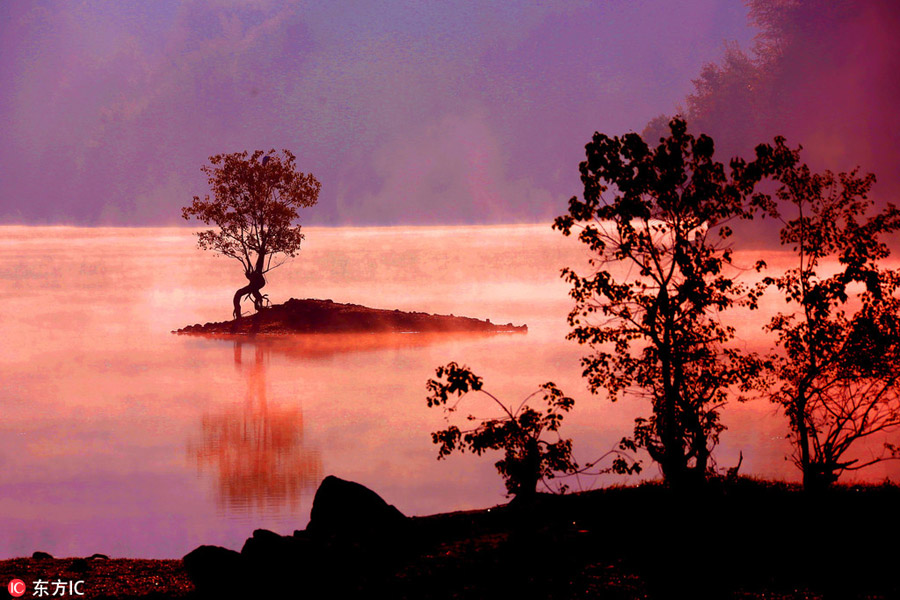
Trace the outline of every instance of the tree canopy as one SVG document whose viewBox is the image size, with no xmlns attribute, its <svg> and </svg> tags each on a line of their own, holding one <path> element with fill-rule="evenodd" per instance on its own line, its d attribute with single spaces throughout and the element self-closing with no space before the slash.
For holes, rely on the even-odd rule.
<svg viewBox="0 0 900 600">
<path fill-rule="evenodd" d="M 296 255 L 304 238 L 300 225 L 295 223 L 299 216 L 299 209 L 316 205 L 321 185 L 313 175 L 297 171 L 293 154 L 286 149 L 280 152 L 258 150 L 249 155 L 247 151 L 212 156 L 202 170 L 207 176 L 213 196 L 194 196 L 192 204 L 182 209 L 182 216 L 187 220 L 194 218 L 205 224 L 218 227 L 197 233 L 199 248 L 213 251 L 239 261 L 249 283 L 237 291 L 234 298 L 235 319 L 240 317 L 240 299 L 252 295 L 257 309 L 261 308 L 263 298 L 259 290 L 265 285 L 265 273 L 281 265 L 287 259 Z"/>
</svg>

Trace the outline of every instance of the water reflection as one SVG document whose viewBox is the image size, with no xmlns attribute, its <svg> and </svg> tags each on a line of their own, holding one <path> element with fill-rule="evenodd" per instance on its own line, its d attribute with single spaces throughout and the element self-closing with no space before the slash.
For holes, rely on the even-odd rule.
<svg viewBox="0 0 900 600">
<path fill-rule="evenodd" d="M 494 332 L 486 331 L 478 332 L 445 332 L 404 333 L 398 332 L 358 333 L 295 334 L 250 336 L 244 335 L 222 335 L 210 336 L 199 334 L 183 334 L 186 338 L 196 335 L 202 339 L 214 339 L 233 343 L 235 348 L 235 366 L 241 368 L 242 345 L 251 345 L 267 357 L 271 354 L 276 354 L 294 361 L 304 362 L 327 359 L 357 353 L 404 350 L 462 342 L 474 342 L 508 338 L 519 339 L 528 332 Z"/>
<path fill-rule="evenodd" d="M 265 340 L 212 340 L 168 333 L 187 324 L 230 318 L 232 266 L 197 250 L 192 232 L 182 229 L 89 229 L 58 227 L 0 227 L 0 297 L 4 299 L 0 351 L 0 533 L 0 558 L 29 555 L 38 548 L 60 556 L 108 555 L 174 558 L 203 543 L 238 548 L 256 526 L 286 533 L 306 524 L 316 480 L 326 471 L 371 486 L 406 513 L 419 515 L 489 506 L 503 501 L 503 486 L 489 457 L 462 457 L 437 464 L 430 433 L 444 426 L 440 412 L 426 407 L 424 385 L 436 366 L 454 360 L 471 366 L 500 398 L 522 398 L 550 379 L 577 400 L 565 428 L 581 461 L 593 460 L 633 429 L 633 418 L 649 409 L 638 399 L 613 403 L 587 393 L 579 362 L 586 349 L 568 340 L 569 285 L 557 275 L 565 265 L 586 269 L 582 246 L 543 225 L 466 228 L 311 229 L 303 257 L 277 272 L 272 302 L 303 295 L 382 308 L 461 315 L 529 325 L 528 335 L 422 334 L 267 336 Z M 768 401 L 729 405 L 723 416 L 728 429 L 716 451 L 719 465 L 733 466 L 743 450 L 742 474 L 795 480 L 785 419 Z M 761 324 L 784 308 L 773 294 L 763 298 L 758 311 L 733 315 L 746 350 L 767 351 Z M 790 265 L 787 255 L 753 252 L 734 259 L 748 266 L 763 257 L 774 277 Z M 857 481 L 897 480 L 899 461 L 861 472 Z M 610 476 L 600 484 L 623 484 L 632 481 Z"/>
<path fill-rule="evenodd" d="M 304 447 L 303 416 L 301 408 L 269 404 L 265 374 L 269 351 L 268 346 L 234 340 L 234 365 L 237 370 L 246 374 L 246 393 L 242 404 L 218 413 L 206 413 L 202 419 L 202 434 L 199 444 L 189 444 L 189 452 L 196 460 L 199 469 L 217 480 L 217 502 L 226 512 L 266 514 L 298 510 L 302 493 L 314 490 L 323 477 L 320 451 Z M 247 348 L 252 351 L 252 361 L 246 361 Z"/>
</svg>

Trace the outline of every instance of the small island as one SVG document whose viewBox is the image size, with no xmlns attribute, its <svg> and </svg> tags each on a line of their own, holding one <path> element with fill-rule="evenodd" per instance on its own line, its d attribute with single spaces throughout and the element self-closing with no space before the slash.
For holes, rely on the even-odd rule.
<svg viewBox="0 0 900 600">
<path fill-rule="evenodd" d="M 527 333 L 527 325 L 494 324 L 489 321 L 467 317 L 371 308 L 359 305 L 338 303 L 331 300 L 305 299 L 301 300 L 293 298 L 284 303 L 265 308 L 251 317 L 212 323 L 190 325 L 172 332 L 179 334 L 219 335 L 226 334 L 300 334 L 323 333 L 397 333 L 471 332 L 490 333 Z"/>
</svg>

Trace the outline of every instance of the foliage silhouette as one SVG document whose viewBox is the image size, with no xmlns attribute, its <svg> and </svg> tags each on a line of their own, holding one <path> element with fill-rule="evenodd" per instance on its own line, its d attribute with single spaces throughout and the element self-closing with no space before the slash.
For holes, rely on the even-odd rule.
<svg viewBox="0 0 900 600">
<path fill-rule="evenodd" d="M 832 485 L 844 471 L 857 470 L 890 458 L 900 458 L 897 448 L 886 442 L 881 453 L 851 459 L 851 449 L 858 440 L 900 428 L 900 270 L 884 269 L 879 263 L 891 254 L 881 237 L 900 229 L 900 210 L 889 204 L 881 213 L 866 217 L 873 203 L 867 196 L 876 178 L 853 173 L 812 173 L 807 165 L 799 163 L 799 151 L 788 148 L 780 136 L 766 154 L 769 158 L 764 167 L 778 183 L 777 195 L 782 222 L 781 243 L 793 251 L 796 265 L 779 277 L 765 277 L 763 285 L 774 285 L 797 310 L 777 314 L 766 328 L 776 334 L 780 352 L 770 358 L 777 385 L 769 397 L 782 407 L 790 422 L 795 464 L 801 469 L 805 490 L 818 490 Z"/>
<path fill-rule="evenodd" d="M 296 171 L 294 154 L 285 149 L 279 154 L 273 149 L 267 154 L 258 149 L 251 156 L 246 152 L 210 156 L 210 164 L 202 167 L 215 198 L 195 196 L 191 205 L 182 209 L 183 219 L 195 218 L 207 225 L 214 224 L 219 228 L 198 233 L 199 248 L 213 251 L 241 262 L 248 284 L 236 291 L 233 300 L 234 319 L 241 318 L 241 299 L 252 297 L 257 312 L 262 308 L 266 299 L 260 291 L 266 284 L 265 274 L 297 254 L 304 236 L 300 226 L 293 223 L 298 217 L 298 209 L 316 205 L 321 185 L 315 176 Z M 283 255 L 282 260 L 272 261 L 279 255 Z"/>
<path fill-rule="evenodd" d="M 653 150 L 637 133 L 612 138 L 596 132 L 586 147 L 586 160 L 579 165 L 585 193 L 569 201 L 569 213 L 557 218 L 553 226 L 567 236 L 575 232 L 592 253 L 590 274 L 580 275 L 571 268 L 563 269 L 576 305 L 567 318 L 573 328 L 568 337 L 591 347 L 592 353 L 581 361 L 591 392 L 606 391 L 613 402 L 627 392 L 648 396 L 653 414 L 636 419 L 633 442 L 659 464 L 667 483 L 678 486 L 702 481 L 712 468 L 711 453 L 723 428 L 718 413 L 732 388 L 747 391 L 759 385 L 762 361 L 725 345 L 734 337 L 734 329 L 718 321 L 720 313 L 739 303 L 755 309 L 758 292 L 734 281 L 727 271 L 733 255 L 727 244 L 732 234 L 729 222 L 752 217 L 756 208 L 770 204 L 766 196 L 752 192 L 761 175 L 756 164 L 733 159 L 730 174 L 713 158 L 714 144 L 710 137 L 688 135 L 685 121 L 676 118 L 669 122 L 670 134 Z"/>
<path fill-rule="evenodd" d="M 518 408 L 508 407 L 497 398 L 482 388 L 482 379 L 463 366 L 451 362 L 436 369 L 437 378 L 428 380 L 426 387 L 430 393 L 427 399 L 428 406 L 443 406 L 446 414 L 455 412 L 462 397 L 471 392 L 480 392 L 502 408 L 503 417 L 488 419 L 478 419 L 470 415 L 467 419 L 478 424 L 464 431 L 454 424 L 432 434 L 433 443 L 440 445 L 438 459 L 443 459 L 456 450 L 480 455 L 488 450 L 504 450 L 504 457 L 494 464 L 504 480 L 508 493 L 519 498 L 529 498 L 535 495 L 538 481 L 556 478 L 557 473 L 570 473 L 578 468 L 572 457 L 572 443 L 570 439 L 562 439 L 558 433 L 564 414 L 572 408 L 574 400 L 566 396 L 552 382 L 545 383 L 534 393 L 521 402 Z M 535 396 L 540 393 L 547 409 L 540 411 L 526 404 Z M 557 441 L 551 442 L 543 439 L 545 432 L 557 434 Z M 453 405 L 448 405 L 451 395 L 459 398 Z"/>
</svg>

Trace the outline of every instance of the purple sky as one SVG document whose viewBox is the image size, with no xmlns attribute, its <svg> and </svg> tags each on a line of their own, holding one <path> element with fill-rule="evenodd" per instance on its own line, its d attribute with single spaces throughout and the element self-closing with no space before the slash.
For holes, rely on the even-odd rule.
<svg viewBox="0 0 900 600">
<path fill-rule="evenodd" d="M 0 4 L 0 222 L 151 225 L 180 223 L 180 208 L 207 189 L 200 168 L 213 153 L 286 147 L 296 153 L 300 169 L 314 173 L 324 185 L 318 204 L 303 217 L 307 224 L 397 224 L 531 222 L 547 220 L 564 211 L 568 197 L 581 191 L 576 168 L 592 132 L 641 131 L 649 120 L 682 104 L 703 64 L 721 59 L 725 40 L 750 46 L 754 33 L 741 0 L 611 0 L 580 4 L 456 2 L 323 2 L 306 5 L 270 1 L 32 2 L 9 0 Z"/>
</svg>

